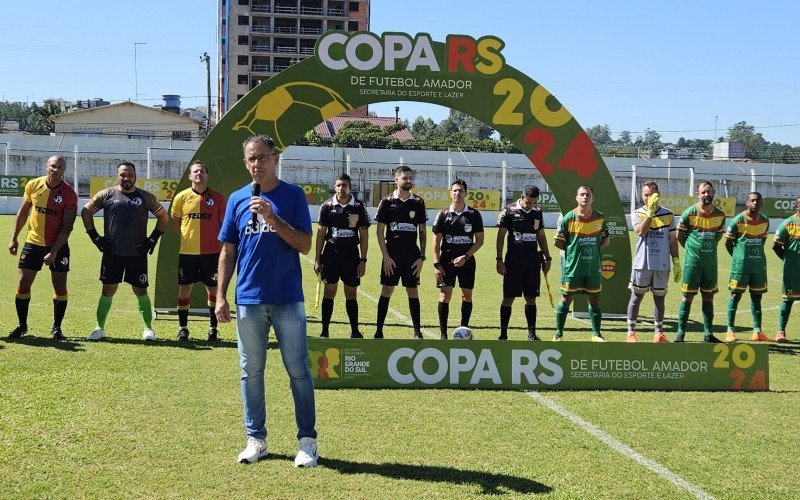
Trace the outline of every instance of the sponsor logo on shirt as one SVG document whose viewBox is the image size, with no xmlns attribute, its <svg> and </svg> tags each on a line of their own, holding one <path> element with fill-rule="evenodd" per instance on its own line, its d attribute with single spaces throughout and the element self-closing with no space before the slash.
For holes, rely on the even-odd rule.
<svg viewBox="0 0 800 500">
<path fill-rule="evenodd" d="M 528 233 L 514 232 L 514 237 L 515 241 L 520 242 L 537 242 L 537 233 Z"/>
<path fill-rule="evenodd" d="M 469 236 L 455 236 L 447 235 L 446 238 L 447 243 L 456 245 L 461 244 L 471 244 L 473 239 Z"/>
<path fill-rule="evenodd" d="M 207 220 L 212 219 L 212 215 L 211 214 L 203 213 L 188 213 L 186 215 L 188 219 L 202 219 Z"/>
<path fill-rule="evenodd" d="M 272 225 L 266 222 L 262 222 L 256 230 L 249 221 L 245 229 L 245 235 L 250 235 L 270 232 L 275 233 L 277 232 Z"/>
<path fill-rule="evenodd" d="M 337 238 L 348 238 L 352 237 L 356 234 L 353 230 L 347 229 L 342 229 L 332 228 L 332 234 Z"/>
<path fill-rule="evenodd" d="M 390 230 L 394 232 L 413 232 L 417 230 L 416 224 L 408 223 L 403 223 L 392 222 L 390 225 Z"/>
<path fill-rule="evenodd" d="M 37 212 L 40 213 L 48 215 L 56 215 L 59 213 L 55 210 L 46 208 L 47 207 L 41 207 L 37 206 L 35 207 Z"/>
</svg>

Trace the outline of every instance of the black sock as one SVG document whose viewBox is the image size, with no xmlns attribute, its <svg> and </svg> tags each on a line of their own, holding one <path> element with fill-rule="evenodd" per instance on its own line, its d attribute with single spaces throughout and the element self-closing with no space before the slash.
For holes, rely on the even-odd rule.
<svg viewBox="0 0 800 500">
<path fill-rule="evenodd" d="M 329 325 L 331 320 L 334 304 L 334 298 L 322 298 L 321 311 L 322 333 L 327 333 L 329 329 Z"/>
<path fill-rule="evenodd" d="M 535 304 L 531 305 L 525 304 L 525 314 L 527 322 L 528 332 L 536 334 L 536 326 L 537 308 Z"/>
<path fill-rule="evenodd" d="M 217 328 L 218 324 L 218 321 L 215 312 L 215 307 L 209 307 L 209 314 L 210 312 L 209 319 L 210 327 L 215 328 Z"/>
<path fill-rule="evenodd" d="M 30 302 L 30 298 L 15 298 L 15 305 L 19 323 L 19 325 L 25 329 L 27 328 L 27 324 L 28 312 Z"/>
<path fill-rule="evenodd" d="M 354 334 L 358 332 L 359 312 L 358 302 L 357 299 L 346 299 L 345 304 L 346 310 L 349 320 L 351 328 L 351 333 Z"/>
<path fill-rule="evenodd" d="M 179 325 L 180 328 L 186 328 L 188 324 L 188 315 L 189 313 L 188 309 L 178 309 L 178 313 Z"/>
<path fill-rule="evenodd" d="M 438 302 L 438 311 L 440 331 L 441 335 L 447 335 L 448 320 L 449 312 L 449 303 L 445 302 Z"/>
<path fill-rule="evenodd" d="M 59 300 L 53 299 L 54 313 L 54 318 L 53 327 L 60 327 L 66 312 L 67 306 L 68 301 L 64 300 Z"/>
<path fill-rule="evenodd" d="M 501 305 L 500 310 L 500 321 L 501 337 L 507 337 L 507 332 L 512 310 L 512 306 L 505 306 Z"/>
<path fill-rule="evenodd" d="M 461 308 L 461 322 L 460 326 L 468 327 L 472 313 L 473 305 L 471 301 L 462 301 Z"/>
<path fill-rule="evenodd" d="M 377 322 L 376 331 L 378 333 L 383 333 L 383 328 L 388 311 L 390 299 L 391 298 L 381 295 L 378 301 L 378 306 L 376 324 Z"/>
<path fill-rule="evenodd" d="M 410 314 L 414 330 L 415 333 L 421 331 L 421 318 L 420 303 L 419 298 L 409 298 L 408 301 Z"/>
</svg>

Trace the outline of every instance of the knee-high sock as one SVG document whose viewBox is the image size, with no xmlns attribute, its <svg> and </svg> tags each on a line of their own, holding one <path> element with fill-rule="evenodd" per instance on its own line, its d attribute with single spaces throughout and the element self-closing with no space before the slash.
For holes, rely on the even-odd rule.
<svg viewBox="0 0 800 500">
<path fill-rule="evenodd" d="M 713 301 L 703 301 L 702 304 L 703 326 L 704 332 L 704 336 L 708 336 L 712 335 L 713 329 Z"/>
<path fill-rule="evenodd" d="M 778 324 L 778 332 L 785 332 L 791 312 L 793 301 L 788 300 L 784 300 L 781 304 L 780 308 Z"/>
<path fill-rule="evenodd" d="M 382 295 L 379 297 L 378 304 L 377 315 L 376 324 L 377 322 L 376 331 L 378 333 L 383 333 L 383 328 L 388 311 L 390 298 Z"/>
<path fill-rule="evenodd" d="M 556 308 L 556 330 L 557 334 L 563 334 L 563 330 L 569 310 L 569 305 L 560 300 Z"/>
<path fill-rule="evenodd" d="M 507 332 L 512 310 L 512 306 L 507 306 L 501 305 L 500 310 L 500 321 L 501 337 L 507 337 Z"/>
<path fill-rule="evenodd" d="M 663 322 L 664 324 L 665 308 L 665 295 L 653 295 L 654 307 L 654 329 L 656 333 L 663 333 L 664 329 Z"/>
<path fill-rule="evenodd" d="M 462 301 L 461 308 L 461 322 L 460 326 L 469 326 L 469 324 L 473 308 L 473 303 L 470 301 Z"/>
<path fill-rule="evenodd" d="M 762 332 L 761 322 L 762 318 L 761 294 L 751 294 L 751 312 L 753 319 L 753 328 L 754 332 Z"/>
<path fill-rule="evenodd" d="M 329 329 L 329 325 L 331 320 L 334 304 L 334 298 L 322 298 L 321 311 L 322 332 L 327 333 Z"/>
<path fill-rule="evenodd" d="M 359 311 L 358 303 L 357 299 L 346 299 L 345 304 L 346 311 L 348 316 L 351 329 L 351 333 L 358 333 Z"/>
<path fill-rule="evenodd" d="M 691 309 L 691 302 L 687 302 L 683 300 L 679 303 L 678 315 L 678 319 L 677 332 L 679 335 L 684 334 L 690 313 Z"/>
<path fill-rule="evenodd" d="M 139 311 L 143 319 L 146 328 L 151 329 L 152 327 L 152 309 L 151 302 L 147 293 L 143 294 L 144 295 L 137 296 L 137 302 Z"/>
<path fill-rule="evenodd" d="M 105 328 L 105 323 L 111 307 L 113 299 L 113 296 L 105 296 L 101 295 L 99 299 L 96 313 L 97 321 L 97 325 L 101 328 Z"/>
<path fill-rule="evenodd" d="M 188 326 L 188 322 L 189 310 L 191 302 L 191 297 L 185 298 L 179 298 L 177 303 L 179 323 L 179 328 L 184 328 Z"/>
<path fill-rule="evenodd" d="M 442 335 L 446 335 L 447 331 L 449 311 L 449 303 L 445 302 L 438 302 L 438 313 L 440 332 Z"/>
<path fill-rule="evenodd" d="M 31 294 L 29 288 L 25 288 L 18 286 L 15 299 L 15 306 L 18 318 L 19 325 L 24 328 L 27 328 L 27 321 Z"/>
<path fill-rule="evenodd" d="M 67 307 L 68 302 L 68 298 L 67 289 L 61 290 L 55 290 L 53 298 L 54 316 L 53 327 L 60 327 L 64 318 Z"/>
<path fill-rule="evenodd" d="M 738 306 L 741 299 L 741 294 L 732 294 L 727 304 L 727 327 L 728 331 L 733 331 L 735 324 L 735 318 Z"/>
<path fill-rule="evenodd" d="M 210 316 L 209 317 L 209 321 L 210 327 L 215 328 L 218 326 L 218 321 L 215 312 L 216 300 L 216 296 L 212 294 L 207 294 L 207 306 L 209 309 Z"/>
<path fill-rule="evenodd" d="M 526 316 L 528 332 L 531 333 L 536 333 L 537 308 L 535 304 L 530 305 L 526 304 L 525 307 L 525 316 Z"/>
<path fill-rule="evenodd" d="M 600 305 L 593 305 L 589 302 L 588 309 L 588 313 L 590 318 L 592 330 L 594 335 L 600 335 L 600 330 L 602 318 L 602 313 Z"/>
<path fill-rule="evenodd" d="M 419 298 L 409 298 L 408 301 L 410 314 L 412 321 L 414 332 L 421 332 L 421 313 L 420 302 Z"/>
<path fill-rule="evenodd" d="M 640 309 L 640 306 L 644 296 L 643 294 L 637 294 L 632 292 L 630 297 L 629 302 L 627 309 L 627 326 L 629 332 L 634 332 Z"/>
</svg>

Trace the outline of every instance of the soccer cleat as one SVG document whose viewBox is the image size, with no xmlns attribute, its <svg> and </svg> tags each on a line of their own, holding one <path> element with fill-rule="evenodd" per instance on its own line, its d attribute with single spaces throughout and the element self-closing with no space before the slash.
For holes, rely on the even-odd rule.
<svg viewBox="0 0 800 500">
<path fill-rule="evenodd" d="M 238 463 L 253 463 L 257 462 L 262 458 L 268 457 L 268 447 L 265 440 L 252 437 L 248 437 L 246 448 L 238 455 L 237 460 Z"/>
<path fill-rule="evenodd" d="M 447 340 L 448 338 L 447 334 L 445 333 L 441 333 L 440 336 L 440 340 Z"/>
<path fill-rule="evenodd" d="M 753 332 L 752 337 L 751 335 L 750 341 L 755 342 L 769 342 L 771 341 L 767 336 L 762 333 L 764 332 Z"/>
<path fill-rule="evenodd" d="M 150 328 L 145 328 L 142 334 L 142 339 L 145 341 L 152 342 L 156 341 L 156 337 L 154 331 Z"/>
<path fill-rule="evenodd" d="M 674 342 L 679 343 L 681 343 L 685 342 L 685 334 L 681 333 L 678 333 L 675 338 Z"/>
<path fill-rule="evenodd" d="M 626 342 L 631 343 L 637 343 L 638 341 L 635 332 L 630 332 L 629 331 L 626 337 Z"/>
<path fill-rule="evenodd" d="M 329 336 L 329 332 L 327 331 L 323 331 L 320 333 L 320 337 L 323 338 L 328 338 Z"/>
<path fill-rule="evenodd" d="M 653 342 L 656 343 L 665 343 L 669 342 L 664 333 L 663 332 L 659 332 L 659 333 L 654 334 Z"/>
<path fill-rule="evenodd" d="M 725 341 L 727 343 L 732 343 L 737 341 L 737 339 L 734 332 L 729 330 L 726 334 Z"/>
<path fill-rule="evenodd" d="M 316 440 L 309 437 L 305 437 L 300 439 L 298 452 L 295 458 L 294 465 L 296 467 L 315 467 L 318 462 L 318 453 Z"/>
<path fill-rule="evenodd" d="M 87 340 L 94 341 L 100 340 L 106 336 L 106 333 L 102 327 L 96 326 L 96 328 L 88 335 Z"/>
<path fill-rule="evenodd" d="M 537 332 L 529 331 L 528 334 L 527 339 L 530 341 L 540 341 L 540 339 L 536 333 Z"/>
<path fill-rule="evenodd" d="M 58 326 L 53 326 L 51 330 L 51 335 L 52 339 L 57 340 L 64 340 L 65 338 L 60 327 Z"/>
<path fill-rule="evenodd" d="M 563 333 L 561 332 L 556 332 L 552 340 L 555 341 L 562 341 L 563 337 Z"/>
<path fill-rule="evenodd" d="M 178 334 L 177 339 L 180 342 L 185 342 L 189 340 L 189 337 L 190 333 L 187 327 L 181 327 Z M 155 338 L 153 335 L 153 339 L 149 339 L 145 338 L 145 340 L 155 340 Z"/>
<path fill-rule="evenodd" d="M 776 335 L 775 342 L 780 343 L 784 343 L 788 342 L 785 332 L 778 332 Z"/>
<path fill-rule="evenodd" d="M 413 339 L 423 339 L 423 336 L 421 332 L 415 331 L 413 335 Z"/>
<path fill-rule="evenodd" d="M 508 340 L 508 338 L 506 334 L 501 334 L 498 338 L 498 340 Z"/>
<path fill-rule="evenodd" d="M 361 332 L 357 331 L 353 332 L 351 332 L 351 334 L 350 338 L 353 339 L 363 339 L 363 335 Z"/>
<path fill-rule="evenodd" d="M 383 339 L 384 337 L 383 332 L 379 332 L 381 331 L 374 333 L 374 338 L 377 339 Z"/>
<path fill-rule="evenodd" d="M 218 329 L 215 327 L 209 327 L 207 334 L 207 341 L 210 342 L 214 342 L 218 340 Z"/>
<path fill-rule="evenodd" d="M 705 336 L 703 342 L 708 343 L 722 343 L 722 341 L 714 336 L 713 334 L 710 334 Z"/>
<path fill-rule="evenodd" d="M 591 341 L 594 342 L 606 342 L 606 341 L 602 335 L 598 333 L 599 334 L 593 334 L 591 338 Z"/>
<path fill-rule="evenodd" d="M 9 331 L 8 338 L 11 339 L 19 338 L 21 337 L 27 333 L 27 327 L 20 326 L 16 326 L 10 333 Z"/>
</svg>

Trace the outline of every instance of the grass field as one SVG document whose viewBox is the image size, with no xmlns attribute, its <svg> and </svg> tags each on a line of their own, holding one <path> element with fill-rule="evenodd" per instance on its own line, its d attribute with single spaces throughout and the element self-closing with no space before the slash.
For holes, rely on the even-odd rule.
<svg viewBox="0 0 800 500">
<path fill-rule="evenodd" d="M 160 342 L 145 345 L 140 339 L 142 327 L 132 292 L 120 286 L 107 327 L 109 338 L 96 344 L 83 340 L 95 325 L 99 255 L 80 229 L 71 240 L 70 304 L 64 326 L 68 341 L 56 342 L 48 338 L 52 309 L 49 273 L 41 273 L 33 288 L 29 335 L 18 341 L 0 340 L 0 491 L 4 498 L 38 497 L 235 498 L 253 497 L 294 498 L 472 497 L 487 494 L 520 495 L 537 494 L 560 498 L 798 498 L 800 437 L 791 430 L 800 411 L 799 311 L 789 321 L 789 344 L 770 346 L 770 391 L 766 393 L 634 392 L 595 391 L 534 393 L 469 390 L 346 390 L 317 392 L 320 468 L 304 470 L 291 467 L 296 448 L 293 408 L 286 374 L 273 343 L 268 366 L 268 410 L 270 458 L 248 467 L 234 462 L 244 443 L 234 326 L 222 325 L 221 341 L 212 346 L 205 343 L 206 320 L 192 320 L 193 342 L 177 344 L 175 319 L 160 320 L 154 325 Z M 490 230 L 478 258 L 479 286 L 472 320 L 477 338 L 496 338 L 502 280 L 494 271 L 494 229 Z M 378 295 L 379 250 L 373 240 L 360 299 L 362 330 L 370 336 L 374 332 L 375 304 L 369 299 Z M 2 311 L 2 333 L 16 325 L 13 302 L 17 259 L 5 253 L 0 284 L 6 295 Z M 764 299 L 764 329 L 773 338 L 780 299 L 780 262 L 771 255 L 769 292 Z M 423 323 L 429 337 L 437 334 L 436 293 L 429 259 L 421 288 Z M 403 316 L 389 315 L 386 335 L 392 338 L 410 337 L 405 293 L 398 287 L 391 304 Z M 310 261 L 303 260 L 310 335 L 319 335 L 319 311 L 313 308 L 314 281 Z M 349 333 L 341 290 L 336 302 L 331 336 L 344 338 Z M 585 321 L 569 318 L 565 337 L 567 341 L 587 340 L 589 328 Z M 522 301 L 516 301 L 512 318 L 511 340 L 525 339 Z M 553 334 L 553 309 L 539 299 L 539 329 L 548 337 Z M 610 341 L 624 341 L 624 321 L 604 321 L 604 333 Z M 680 293 L 673 286 L 667 300 L 668 330 L 672 333 Z M 718 294 L 715 304 L 717 332 L 723 334 L 727 293 Z M 749 298 L 744 298 L 738 318 L 740 337 L 749 336 Z M 730 258 L 720 245 L 720 282 L 726 282 Z M 650 319 L 652 302 L 648 297 L 642 307 L 644 319 Z M 451 326 L 457 325 L 459 299 L 451 308 Z M 11 231 L 12 216 L 1 216 L 0 225 Z M 689 338 L 701 339 L 699 323 L 694 323 Z M 701 321 L 698 303 L 691 319 Z M 558 283 L 556 265 L 550 283 Z"/>
</svg>

